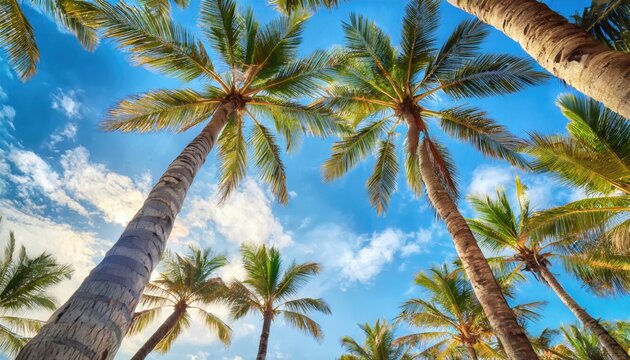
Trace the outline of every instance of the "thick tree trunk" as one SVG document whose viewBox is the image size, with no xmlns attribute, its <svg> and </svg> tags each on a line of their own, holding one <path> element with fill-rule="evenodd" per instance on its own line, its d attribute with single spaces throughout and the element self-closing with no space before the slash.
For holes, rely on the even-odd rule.
<svg viewBox="0 0 630 360">
<path fill-rule="evenodd" d="M 630 55 L 608 49 L 605 45 L 595 39 L 585 31 L 552 10 L 542 2 L 535 0 L 448 0 L 448 2 L 475 16 L 501 31 L 514 40 L 543 67 L 556 76 L 583 93 L 601 102 L 607 107 L 630 120 Z"/>
<path fill-rule="evenodd" d="M 429 199 L 437 211 L 439 215 L 445 222 L 465 271 L 471 282 L 476 296 L 480 302 L 486 315 L 504 347 L 509 359 L 538 359 L 522 327 L 518 324 L 515 316 L 503 295 L 485 258 L 464 218 L 459 211 L 456 204 L 445 189 L 433 168 L 425 145 L 421 142 L 420 149 L 420 164 L 421 172 Z"/>
<path fill-rule="evenodd" d="M 272 317 L 273 317 L 271 313 L 266 312 L 263 316 L 263 325 L 259 343 L 259 347 L 257 356 L 255 360 L 265 360 L 266 358 L 269 337 L 270 333 L 270 329 L 272 321 Z"/>
<path fill-rule="evenodd" d="M 617 342 L 604 328 L 601 324 L 583 309 L 565 290 L 546 266 L 540 266 L 537 270 L 540 275 L 556 294 L 560 299 L 574 314 L 582 324 L 596 336 L 613 360 L 628 360 L 630 358 L 626 352 Z"/>
<path fill-rule="evenodd" d="M 226 103 L 217 109 L 210 122 L 170 165 L 149 194 L 142 207 L 129 223 L 119 239 L 66 303 L 56 311 L 37 335 L 22 348 L 17 358 L 21 360 L 106 360 L 113 359 L 130 325 L 133 313 L 153 270 L 159 261 L 173 226 L 174 221 L 181 208 L 187 192 L 195 176 L 211 150 L 229 115 L 236 107 L 231 103 Z"/>
<path fill-rule="evenodd" d="M 187 305 L 184 303 L 177 303 L 173 312 L 152 335 L 138 351 L 134 355 L 130 360 L 144 360 L 155 348 L 177 324 L 186 311 Z"/>
</svg>

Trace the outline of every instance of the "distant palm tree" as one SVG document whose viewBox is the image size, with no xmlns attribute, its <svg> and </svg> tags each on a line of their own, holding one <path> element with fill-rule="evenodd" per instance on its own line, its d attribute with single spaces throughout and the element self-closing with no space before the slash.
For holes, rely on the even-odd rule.
<svg viewBox="0 0 630 360">
<path fill-rule="evenodd" d="M 341 340 L 341 344 L 345 352 L 338 360 L 411 360 L 415 358 L 404 345 L 394 343 L 395 337 L 393 327 L 384 320 L 378 319 L 373 327 L 367 323 L 358 325 L 365 334 L 365 339 L 361 345 L 353 338 L 349 336 L 344 336 Z"/>
<path fill-rule="evenodd" d="M 314 9 L 321 6 L 328 8 L 334 7 L 344 0 L 268 0 L 273 5 L 280 11 L 286 13 L 290 13 L 305 8 L 310 9 Z"/>
<path fill-rule="evenodd" d="M 539 172 L 551 173 L 567 185 L 577 187 L 589 194 L 588 198 L 580 200 L 540 213 L 532 221 L 537 224 L 546 225 L 549 231 L 554 231 L 557 238 L 580 236 L 579 229 L 591 230 L 594 226 L 605 224 L 601 231 L 591 235 L 598 235 L 601 242 L 609 242 L 625 253 L 630 249 L 630 122 L 593 100 L 566 93 L 558 98 L 557 103 L 563 114 L 569 121 L 567 126 L 568 136 L 554 135 L 548 137 L 533 133 L 528 152 L 537 159 L 532 167 Z"/>
<path fill-rule="evenodd" d="M 474 293 L 471 285 L 459 269 L 451 270 L 445 265 L 430 269 L 428 273 L 422 272 L 416 276 L 415 283 L 423 289 L 424 293 L 422 297 L 410 299 L 401 306 L 402 312 L 397 318 L 397 322 L 427 330 L 422 332 L 403 336 L 397 339 L 396 343 L 412 347 L 420 347 L 424 349 L 417 355 L 427 358 L 446 359 L 459 359 L 468 356 L 472 359 L 485 358 L 501 358 L 503 355 L 496 345 L 495 334 Z M 536 310 L 542 306 L 542 301 L 514 306 L 514 311 L 521 321 L 537 318 Z M 502 284 L 507 294 L 511 295 L 514 282 L 519 279 L 513 279 L 503 278 Z"/>
<path fill-rule="evenodd" d="M 21 7 L 27 4 L 53 18 L 56 22 L 75 35 L 83 47 L 91 51 L 96 47 L 98 40 L 96 32 L 83 24 L 80 18 L 68 13 L 66 8 L 71 0 L 31 0 L 27 1 L 13 0 L 2 0 L 0 4 L 0 46 L 7 56 L 9 64 L 15 70 L 22 81 L 28 80 L 36 73 L 40 55 L 33 30 Z"/>
<path fill-rule="evenodd" d="M 630 53 L 630 3 L 626 0 L 592 0 L 591 6 L 584 9 L 581 14 L 573 16 L 574 22 L 613 50 Z"/>
<path fill-rule="evenodd" d="M 129 326 L 133 310 L 149 280 L 151 272 L 158 263 L 190 185 L 215 144 L 219 147 L 220 169 L 219 198 L 224 201 L 246 175 L 247 159 L 253 160 L 260 176 L 280 202 L 287 203 L 286 171 L 281 158 L 281 149 L 272 128 L 285 139 L 287 150 L 293 150 L 303 135 L 327 136 L 339 131 L 339 124 L 320 107 L 303 105 L 295 100 L 316 94 L 324 80 L 329 79 L 339 59 L 337 55 L 318 50 L 305 57 L 298 57 L 298 49 L 307 15 L 302 11 L 278 18 L 261 26 L 250 11 L 240 14 L 234 0 L 202 0 L 199 26 L 222 62 L 215 67 L 204 45 L 189 32 L 171 22 L 167 17 L 155 16 L 145 10 L 129 6 L 122 2 L 114 4 L 104 0 L 89 2 L 76 0 L 71 3 L 73 14 L 80 16 L 130 52 L 134 62 L 185 81 L 197 80 L 201 89 L 156 90 L 121 101 L 104 125 L 105 129 L 132 132 L 165 131 L 182 132 L 204 123 L 198 134 L 168 167 L 151 191 L 142 207 L 131 220 L 118 240 L 54 319 L 42 329 L 34 341 L 26 346 L 18 358 L 42 358 L 54 350 L 65 356 L 77 350 L 61 343 L 70 343 L 105 358 L 113 356 Z M 121 271 L 121 262 L 131 271 Z M 84 321 L 73 321 L 79 314 Z M 227 69 L 222 74 L 216 69 Z M 121 291 L 130 296 L 120 296 Z M 101 329 L 103 323 L 111 324 Z"/>
<path fill-rule="evenodd" d="M 467 20 L 459 24 L 440 49 L 436 50 L 435 32 L 439 22 L 438 13 L 440 0 L 413 0 L 408 3 L 403 21 L 400 48 L 393 46 L 389 37 L 373 22 L 359 15 L 351 14 L 350 21 L 343 24 L 348 51 L 353 58 L 341 71 L 338 82 L 330 87 L 321 103 L 335 110 L 359 127 L 334 145 L 331 158 L 324 164 L 324 175 L 328 181 L 342 176 L 367 156 L 376 154 L 375 167 L 367 182 L 370 199 L 378 213 L 385 211 L 396 188 L 399 165 L 396 142 L 399 130 L 406 137 L 405 164 L 407 182 L 415 194 L 421 195 L 425 186 L 430 202 L 444 220 L 468 275 L 487 315 L 512 358 L 536 357 L 524 331 L 519 327 L 464 219 L 457 207 L 457 190 L 454 165 L 447 150 L 430 131 L 428 120 L 435 119 L 445 134 L 469 142 L 485 155 L 506 160 L 516 165 L 524 166 L 524 160 L 516 151 L 522 142 L 478 109 L 462 105 L 441 106 L 429 101 L 444 93 L 455 100 L 513 93 L 542 81 L 548 76 L 536 70 L 530 61 L 509 55 L 480 55 L 480 46 L 487 33 L 487 28 L 479 22 Z"/>
<path fill-rule="evenodd" d="M 211 332 L 216 333 L 221 341 L 225 344 L 229 344 L 231 337 L 231 328 L 217 316 L 205 310 L 203 306 L 224 302 L 226 294 L 226 287 L 221 279 L 215 276 L 216 270 L 228 263 L 224 256 L 217 256 L 208 249 L 203 250 L 190 246 L 189 253 L 185 256 L 169 253 L 163 261 L 164 267 L 158 278 L 150 283 L 141 299 L 141 303 L 145 309 L 134 314 L 129 334 L 137 334 L 143 330 L 155 320 L 162 312 L 164 308 L 173 308 L 172 312 L 156 331 L 134 355 L 131 360 L 145 359 L 149 353 L 155 349 L 159 352 L 164 353 L 168 352 L 175 341 L 191 324 L 191 309 L 202 320 Z"/>
<path fill-rule="evenodd" d="M 230 283 L 228 292 L 231 305 L 231 314 L 236 320 L 251 312 L 261 315 L 263 319 L 262 331 L 256 360 L 264 360 L 266 357 L 271 324 L 280 314 L 288 324 L 320 340 L 324 335 L 319 324 L 309 317 L 308 313 L 316 311 L 326 314 L 331 314 L 329 306 L 322 298 L 295 298 L 300 288 L 312 277 L 320 273 L 321 269 L 319 264 L 311 262 L 296 264 L 295 262 L 282 271 L 282 258 L 280 252 L 274 247 L 243 245 L 241 249 L 243 265 L 246 273 L 244 281 L 235 280 Z"/>
<path fill-rule="evenodd" d="M 4 255 L 0 260 L 0 351 L 8 355 L 15 355 L 30 338 L 30 336 L 39 330 L 44 323 L 43 321 L 11 314 L 28 312 L 28 311 L 44 309 L 53 311 L 56 307 L 55 299 L 48 292 L 51 287 L 71 277 L 73 270 L 69 265 L 60 265 L 51 254 L 43 253 L 36 257 L 29 257 L 24 246 L 21 246 L 17 257 L 15 257 L 15 238 L 13 232 L 10 232 L 8 244 L 4 247 Z"/>
<path fill-rule="evenodd" d="M 556 359 L 577 360 L 609 360 L 611 359 L 602 347 L 598 338 L 584 328 L 573 325 L 568 326 L 562 326 L 560 329 L 564 339 L 563 343 L 555 346 L 553 349 L 559 355 Z"/>
<path fill-rule="evenodd" d="M 627 353 L 608 333 L 605 328 L 572 298 L 549 269 L 553 260 L 561 261 L 567 270 L 581 280 L 595 292 L 627 293 L 630 289 L 630 269 L 628 256 L 614 254 L 592 245 L 590 241 L 578 240 L 572 242 L 560 241 L 531 225 L 532 212 L 525 188 L 517 177 L 516 184 L 519 214 L 513 210 L 504 189 L 498 189 L 495 198 L 485 195 L 473 195 L 469 201 L 478 214 L 477 218 L 468 220 L 470 227 L 477 235 L 479 240 L 484 246 L 499 255 L 491 260 L 498 268 L 507 268 L 511 272 L 527 271 L 548 285 L 582 323 L 597 336 L 599 342 L 617 359 L 627 359 Z"/>
</svg>

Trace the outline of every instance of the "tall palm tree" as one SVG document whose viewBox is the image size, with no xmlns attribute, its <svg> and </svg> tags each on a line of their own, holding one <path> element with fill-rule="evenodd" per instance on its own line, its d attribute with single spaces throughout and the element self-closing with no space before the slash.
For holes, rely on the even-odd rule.
<svg viewBox="0 0 630 360">
<path fill-rule="evenodd" d="M 516 185 L 519 214 L 513 210 L 504 189 L 498 189 L 495 198 L 485 195 L 472 196 L 469 201 L 478 214 L 477 218 L 468 220 L 470 227 L 478 236 L 480 242 L 498 255 L 493 260 L 500 267 L 508 267 L 512 272 L 527 271 L 545 283 L 555 292 L 558 297 L 590 331 L 597 336 L 599 342 L 604 346 L 614 359 L 628 359 L 626 352 L 606 330 L 603 326 L 575 301 L 561 285 L 549 268 L 554 260 L 563 262 L 567 270 L 583 281 L 595 291 L 600 292 L 625 293 L 630 289 L 630 276 L 629 257 L 595 249 L 590 244 L 581 244 L 582 239 L 569 243 L 549 236 L 531 224 L 532 211 L 526 193 L 526 189 L 517 177 Z"/>
<path fill-rule="evenodd" d="M 477 299 L 469 282 L 462 276 L 461 271 L 449 269 L 445 264 L 440 267 L 435 267 L 426 272 L 419 273 L 415 279 L 415 283 L 423 289 L 425 294 L 420 298 L 414 298 L 407 301 L 401 306 L 402 311 L 396 320 L 412 326 L 427 330 L 425 331 L 404 336 L 397 339 L 396 343 L 402 344 L 413 347 L 424 347 L 419 356 L 454 359 L 468 356 L 472 359 L 501 357 L 501 353 L 496 347 L 495 334 Z M 522 321 L 538 317 L 536 310 L 544 304 L 536 302 L 515 306 L 514 311 Z M 507 293 L 511 295 L 513 283 L 516 279 L 505 278 L 503 284 Z"/>
<path fill-rule="evenodd" d="M 338 360 L 411 360 L 415 358 L 408 348 L 401 344 L 396 344 L 393 326 L 385 321 L 378 319 L 373 327 L 367 323 L 358 325 L 365 334 L 365 339 L 362 344 L 358 343 L 355 339 L 349 336 L 342 337 L 341 344 L 345 352 Z"/>
<path fill-rule="evenodd" d="M 627 53 L 630 53 L 630 3 L 626 0 L 592 0 L 591 6 L 584 9 L 581 14 L 576 14 L 573 18 L 575 23 L 594 37 L 605 44 L 611 49 Z"/>
<path fill-rule="evenodd" d="M 0 261 L 0 351 L 8 355 L 15 355 L 36 331 L 37 332 L 45 322 L 34 319 L 13 314 L 43 309 L 53 311 L 56 307 L 55 298 L 48 293 L 51 287 L 71 277 L 73 271 L 70 265 L 60 265 L 51 254 L 43 253 L 35 257 L 30 257 L 27 253 L 25 247 L 21 246 L 16 257 L 16 247 L 14 233 L 10 232 L 8 241 L 4 249 L 4 254 Z"/>
<path fill-rule="evenodd" d="M 366 123 L 334 145 L 332 156 L 324 165 L 324 176 L 328 181 L 341 176 L 361 160 L 375 152 L 377 157 L 374 170 L 367 183 L 371 202 L 379 213 L 386 209 L 397 182 L 398 163 L 396 145 L 397 130 L 406 124 L 405 170 L 408 184 L 416 194 L 421 195 L 425 184 L 430 202 L 445 221 L 459 255 L 485 311 L 511 356 L 531 358 L 535 356 L 524 332 L 517 323 L 463 217 L 457 209 L 457 190 L 453 164 L 446 148 L 430 133 L 427 119 L 434 118 L 446 134 L 470 143 L 486 155 L 505 159 L 516 165 L 523 165 L 524 161 L 515 151 L 521 142 L 479 109 L 466 106 L 455 106 L 442 109 L 434 109 L 429 99 L 443 93 L 454 99 L 488 96 L 515 92 L 529 85 L 540 83 L 547 75 L 535 70 L 529 61 L 507 55 L 479 55 L 479 46 L 487 34 L 487 28 L 477 21 L 465 21 L 459 24 L 443 46 L 436 51 L 435 31 L 438 25 L 439 0 L 411 0 L 408 5 L 403 19 L 402 42 L 400 49 L 394 47 L 389 38 L 375 23 L 359 15 L 352 14 L 349 22 L 343 24 L 348 51 L 353 58 L 341 71 L 338 83 L 331 86 L 326 96 L 319 101 L 356 124 Z"/>
<path fill-rule="evenodd" d="M 579 91 L 601 102 L 607 107 L 625 117 L 630 119 L 630 74 L 627 70 L 630 65 L 630 54 L 614 51 L 601 42 L 593 38 L 590 33 L 574 24 L 548 7 L 545 3 L 535 0 L 488 0 L 481 2 L 474 0 L 448 0 L 448 2 L 475 16 L 499 30 L 515 41 L 544 68 Z"/>
<path fill-rule="evenodd" d="M 36 73 L 40 55 L 33 29 L 23 12 L 22 7 L 27 4 L 53 18 L 56 22 L 75 35 L 84 48 L 91 51 L 96 47 L 98 40 L 96 32 L 82 22 L 80 18 L 68 13 L 67 8 L 71 0 L 30 0 L 26 1 L 14 0 L 2 0 L 0 4 L 0 47 L 5 53 L 11 66 L 22 81 L 28 80 Z"/>
<path fill-rule="evenodd" d="M 585 230 L 604 223 L 603 231 L 599 232 L 601 241 L 614 244 L 618 251 L 627 252 L 630 248 L 630 122 L 593 100 L 569 94 L 558 97 L 557 103 L 563 114 L 569 121 L 567 126 L 568 136 L 554 135 L 548 137 L 533 133 L 528 152 L 537 159 L 533 166 L 535 171 L 550 173 L 567 185 L 579 188 L 590 196 L 585 199 L 576 201 L 538 214 L 532 221 L 537 224 L 546 226 L 549 231 L 555 231 L 555 237 L 572 236 L 579 230 L 578 225 Z"/>
<path fill-rule="evenodd" d="M 190 246 L 188 255 L 182 256 L 176 254 L 168 253 L 163 261 L 164 267 L 158 278 L 149 284 L 140 302 L 145 309 L 134 314 L 129 332 L 131 335 L 139 333 L 156 320 L 165 308 L 172 308 L 172 312 L 167 318 L 131 359 L 136 360 L 145 359 L 151 351 L 156 350 L 162 353 L 168 352 L 175 341 L 191 324 L 191 309 L 196 316 L 203 320 L 209 331 L 216 333 L 221 341 L 225 344 L 229 344 L 231 339 L 231 328 L 217 316 L 206 310 L 202 306 L 220 303 L 225 300 L 227 289 L 222 280 L 214 275 L 215 271 L 227 264 L 226 258 L 212 253 L 208 248 L 203 250 Z"/>
<path fill-rule="evenodd" d="M 175 219 L 181 208 L 190 185 L 214 145 L 218 142 L 221 166 L 220 199 L 225 200 L 245 176 L 248 145 L 252 150 L 249 155 L 257 166 L 261 179 L 268 184 L 280 202 L 288 202 L 285 171 L 280 154 L 281 150 L 271 126 L 283 137 L 289 150 L 293 150 L 303 134 L 329 135 L 338 130 L 337 122 L 320 108 L 301 104 L 293 100 L 314 94 L 336 65 L 337 56 L 319 50 L 301 59 L 296 56 L 307 14 L 301 12 L 279 18 L 261 26 L 250 11 L 240 14 L 233 0 L 205 0 L 201 2 L 200 28 L 223 62 L 215 67 L 203 44 L 189 32 L 173 23 L 166 17 L 154 16 L 142 9 L 131 7 L 119 1 L 116 5 L 104 0 L 91 2 L 73 1 L 73 12 L 101 30 L 106 37 L 113 39 L 130 53 L 136 63 L 186 81 L 198 80 L 201 90 L 191 88 L 153 91 L 124 100 L 111 112 L 104 128 L 129 132 L 170 131 L 181 132 L 204 123 L 197 136 L 168 167 L 151 191 L 142 207 L 130 222 L 118 240 L 76 292 L 34 339 L 23 350 L 17 359 L 40 358 L 54 354 L 65 359 L 82 354 L 90 358 L 109 359 L 113 358 L 128 327 L 135 307 L 164 249 Z M 216 68 L 227 68 L 226 72 L 218 73 Z"/>
<path fill-rule="evenodd" d="M 321 269 L 319 264 L 311 262 L 298 264 L 294 262 L 282 271 L 282 257 L 278 249 L 273 247 L 245 245 L 241 247 L 243 266 L 246 272 L 244 281 L 233 280 L 229 285 L 228 297 L 231 303 L 231 314 L 236 320 L 250 313 L 260 314 L 264 318 L 256 360 L 264 360 L 266 357 L 271 324 L 280 314 L 286 322 L 297 329 L 306 333 L 319 340 L 324 336 L 320 325 L 308 316 L 309 313 L 315 311 L 327 314 L 331 313 L 329 306 L 322 298 L 295 298 L 299 290 L 312 277 L 320 273 Z"/>
</svg>

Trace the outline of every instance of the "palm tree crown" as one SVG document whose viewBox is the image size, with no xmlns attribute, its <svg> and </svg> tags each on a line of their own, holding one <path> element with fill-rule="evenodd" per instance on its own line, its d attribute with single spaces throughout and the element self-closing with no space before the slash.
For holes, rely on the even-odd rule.
<svg viewBox="0 0 630 360">
<path fill-rule="evenodd" d="M 21 6 L 26 3 L 40 11 L 52 17 L 56 22 L 75 35 L 83 47 L 89 50 L 93 50 L 99 41 L 96 32 L 82 22 L 80 18 L 68 12 L 71 0 L 38 0 L 22 1 L 10 0 L 0 2 L 0 46 L 7 56 L 10 64 L 17 73 L 20 79 L 24 81 L 29 79 L 37 72 L 37 66 L 40 56 L 33 29 L 23 12 Z"/>
<path fill-rule="evenodd" d="M 417 328 L 426 329 L 426 331 L 403 336 L 397 339 L 397 343 L 413 347 L 423 347 L 419 355 L 428 358 L 460 358 L 468 356 L 474 359 L 478 357 L 487 358 L 493 358 L 501 355 L 496 346 L 495 334 L 482 308 L 473 291 L 472 287 L 460 269 L 452 270 L 445 264 L 440 267 L 435 267 L 426 272 L 421 272 L 416 276 L 415 283 L 423 289 L 426 295 L 419 298 L 412 298 L 401 305 L 402 312 L 397 318 L 397 322 L 404 323 Z M 521 321 L 539 317 L 535 311 L 544 304 L 540 302 L 516 305 L 513 309 Z M 508 276 L 499 279 L 507 297 L 513 295 L 513 285 L 522 279 L 518 276 Z"/>
<path fill-rule="evenodd" d="M 29 257 L 24 246 L 20 247 L 19 252 L 15 258 L 16 249 L 15 238 L 12 232 L 4 249 L 4 255 L 0 260 L 0 351 L 10 355 L 15 355 L 30 338 L 35 333 L 44 325 L 43 321 L 9 314 L 33 310 L 45 309 L 52 311 L 56 309 L 57 305 L 54 298 L 47 293 L 51 287 L 70 277 L 73 271 L 69 265 L 61 265 L 49 254 L 43 253 L 36 257 Z"/>
<path fill-rule="evenodd" d="M 325 178 L 331 180 L 341 176 L 369 154 L 375 153 L 377 157 L 374 170 L 367 183 L 372 205 L 380 212 L 384 211 L 396 186 L 396 178 L 399 167 L 395 139 L 399 125 L 407 124 L 405 172 L 409 186 L 419 196 L 422 192 L 422 181 L 418 164 L 418 153 L 423 146 L 428 151 L 433 166 L 447 189 L 455 196 L 457 192 L 451 160 L 445 147 L 429 134 L 428 118 L 436 118 L 444 133 L 470 143 L 486 155 L 505 159 L 514 164 L 523 165 L 524 161 L 515 151 L 520 142 L 478 109 L 466 106 L 434 109 L 430 100 L 443 93 L 454 99 L 481 97 L 515 92 L 529 85 L 538 84 L 548 76 L 536 70 L 529 61 L 508 55 L 480 55 L 479 46 L 487 34 L 487 27 L 477 21 L 465 21 L 459 24 L 441 48 L 436 50 L 435 32 L 438 25 L 439 0 L 411 0 L 407 6 L 404 18 L 400 48 L 393 47 L 389 37 L 373 22 L 360 15 L 352 14 L 349 21 L 343 24 L 349 54 L 354 59 L 341 69 L 338 83 L 331 85 L 321 102 L 351 121 L 353 125 L 364 125 L 334 145 L 332 157 L 324 165 Z"/>
<path fill-rule="evenodd" d="M 630 247 L 630 158 L 630 121 L 609 110 L 594 100 L 569 94 L 558 97 L 557 103 L 563 114 L 569 121 L 567 126 L 568 136 L 555 135 L 547 136 L 533 133 L 528 152 L 536 158 L 533 168 L 540 172 L 550 172 L 567 185 L 579 187 L 590 196 L 585 199 L 576 201 L 538 215 L 532 222 L 547 226 L 549 231 L 555 231 L 557 237 L 575 236 L 581 230 L 590 230 L 599 225 L 604 224 L 594 235 L 591 230 L 590 236 L 596 236 L 603 242 L 613 243 L 620 251 L 627 251 Z"/>
<path fill-rule="evenodd" d="M 280 148 L 270 126 L 284 137 L 287 150 L 293 149 L 303 134 L 322 136 L 331 135 L 339 129 L 337 122 L 321 107 L 303 105 L 293 100 L 315 94 L 322 84 L 322 80 L 328 80 L 339 60 L 339 55 L 317 50 L 309 56 L 298 59 L 297 52 L 305 22 L 309 16 L 306 12 L 300 11 L 278 18 L 263 26 L 256 21 L 251 10 L 241 14 L 233 0 L 202 0 L 198 26 L 222 61 L 221 68 L 226 68 L 226 72 L 218 72 L 203 44 L 189 32 L 163 17 L 152 16 L 150 12 L 128 6 L 121 2 L 115 5 L 99 0 L 94 4 L 77 1 L 73 10 L 102 31 L 106 37 L 115 39 L 120 46 L 127 49 L 135 62 L 185 81 L 199 80 L 203 85 L 201 89 L 156 90 L 124 100 L 112 111 L 103 128 L 110 130 L 141 132 L 165 130 L 183 132 L 205 121 L 215 113 L 229 105 L 229 118 L 218 140 L 221 164 L 220 197 L 223 201 L 245 176 L 248 146 L 262 180 L 269 184 L 278 200 L 285 204 L 288 200 L 285 171 L 280 155 Z"/>
<path fill-rule="evenodd" d="M 338 360 L 410 360 L 414 358 L 403 345 L 395 343 L 395 336 L 393 326 L 385 321 L 380 319 L 372 326 L 368 323 L 358 325 L 365 335 L 365 339 L 361 345 L 353 338 L 349 336 L 344 336 L 341 340 L 341 344 L 346 353 L 341 356 Z"/>
<path fill-rule="evenodd" d="M 223 343 L 229 344 L 231 337 L 231 328 L 217 316 L 204 309 L 204 306 L 223 302 L 225 298 L 227 289 L 222 280 L 216 276 L 216 270 L 227 264 L 226 258 L 212 253 L 208 248 L 203 250 L 190 246 L 189 253 L 184 256 L 167 252 L 162 262 L 163 269 L 158 278 L 148 285 L 140 302 L 144 309 L 134 314 L 129 333 L 136 334 L 140 332 L 156 320 L 165 309 L 181 310 L 173 326 L 163 333 L 154 349 L 162 353 L 168 352 L 174 342 L 191 324 L 193 313 L 205 323 L 209 330 L 216 334 Z"/>
<path fill-rule="evenodd" d="M 623 0 L 592 0 L 591 6 L 584 9 L 581 14 L 577 14 L 573 16 L 575 23 L 612 49 L 621 52 L 630 53 L 630 3 Z"/>
<path fill-rule="evenodd" d="M 265 325 L 270 326 L 271 322 L 280 316 L 290 325 L 318 339 L 324 338 L 321 326 L 308 316 L 309 313 L 315 311 L 327 314 L 331 313 L 329 306 L 322 298 L 295 298 L 301 287 L 305 285 L 308 280 L 321 272 L 321 267 L 318 263 L 309 262 L 297 264 L 293 263 L 282 271 L 282 258 L 280 252 L 274 247 L 243 245 L 241 251 L 243 264 L 246 274 L 243 282 L 235 280 L 229 284 L 230 289 L 231 313 L 234 318 L 238 319 L 250 313 L 260 314 L 265 321 Z M 269 332 L 263 325 L 263 333 L 261 337 L 261 345 L 258 356 L 264 358 Z"/>
</svg>

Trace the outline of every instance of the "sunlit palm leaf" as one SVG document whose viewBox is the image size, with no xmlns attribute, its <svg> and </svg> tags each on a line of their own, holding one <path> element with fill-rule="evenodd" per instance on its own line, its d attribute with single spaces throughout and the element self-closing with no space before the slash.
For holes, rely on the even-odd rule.
<svg viewBox="0 0 630 360">
<path fill-rule="evenodd" d="M 263 125 L 257 122 L 252 127 L 252 131 L 249 139 L 249 143 L 253 150 L 252 155 L 257 166 L 261 177 L 263 181 L 271 186 L 271 189 L 278 201 L 285 204 L 288 202 L 288 191 L 286 185 L 286 173 L 280 157 L 280 150 L 272 133 Z"/>
<path fill-rule="evenodd" d="M 8 61 L 18 74 L 21 80 L 26 81 L 36 73 L 36 65 L 40 57 L 39 51 L 36 44 L 33 30 L 30 24 L 24 15 L 17 0 L 7 0 L 0 3 L 0 43 L 8 58 Z"/>
<path fill-rule="evenodd" d="M 577 15 L 573 16 L 575 23 L 612 49 L 618 51 L 630 53 L 630 3 L 626 0 L 619 0 L 599 1 L 593 0 L 591 6 L 584 9 L 581 15 Z"/>
<path fill-rule="evenodd" d="M 237 116 L 231 116 L 226 125 L 218 140 L 221 163 L 221 167 L 219 187 L 219 202 L 223 203 L 236 188 L 245 175 L 247 155 L 247 144 L 243 132 L 243 127 L 242 118 Z"/>
<path fill-rule="evenodd" d="M 395 139 L 390 136 L 386 140 L 380 141 L 377 150 L 378 154 L 373 171 L 368 180 L 367 187 L 372 205 L 377 209 L 377 213 L 380 214 L 386 211 L 391 197 L 397 186 L 397 177 L 399 168 L 395 145 L 393 141 Z"/>
</svg>

